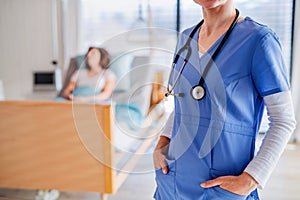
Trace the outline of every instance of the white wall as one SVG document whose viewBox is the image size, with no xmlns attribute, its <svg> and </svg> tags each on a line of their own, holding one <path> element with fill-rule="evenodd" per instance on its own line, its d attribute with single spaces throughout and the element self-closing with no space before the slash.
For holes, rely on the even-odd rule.
<svg viewBox="0 0 300 200">
<path fill-rule="evenodd" d="M 293 66 L 292 85 L 292 91 L 296 116 L 296 119 L 298 124 L 296 130 L 294 134 L 294 139 L 296 139 L 299 143 L 300 141 L 300 103 L 299 105 L 300 99 L 300 81 L 299 77 L 300 71 L 300 56 L 299 58 L 300 52 L 300 1 L 296 1 L 296 2 L 295 25 L 294 30 L 293 59 Z"/>
<path fill-rule="evenodd" d="M 0 5 L 0 78 L 3 82 L 5 95 L 5 99 L 23 99 L 27 95 L 32 92 L 32 72 L 36 70 L 52 70 L 53 68 L 51 62 L 53 58 L 52 11 L 52 0 L 1 0 Z"/>
</svg>

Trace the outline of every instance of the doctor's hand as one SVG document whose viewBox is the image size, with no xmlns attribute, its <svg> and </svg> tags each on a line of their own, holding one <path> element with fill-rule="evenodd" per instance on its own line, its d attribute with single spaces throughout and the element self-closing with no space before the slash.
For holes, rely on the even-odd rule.
<svg viewBox="0 0 300 200">
<path fill-rule="evenodd" d="M 207 181 L 201 184 L 201 187 L 206 188 L 210 188 L 216 186 L 218 186 L 223 189 L 228 191 L 239 195 L 246 196 L 250 194 L 253 190 L 257 188 L 258 184 L 254 178 L 252 176 L 245 172 L 238 176 L 222 176 L 212 180 Z"/>
<path fill-rule="evenodd" d="M 168 172 L 168 166 L 166 160 L 166 155 L 168 151 L 168 148 L 170 141 L 169 137 L 161 136 L 157 144 L 153 154 L 154 167 L 157 169 L 161 169 L 164 174 L 167 174 Z"/>
</svg>

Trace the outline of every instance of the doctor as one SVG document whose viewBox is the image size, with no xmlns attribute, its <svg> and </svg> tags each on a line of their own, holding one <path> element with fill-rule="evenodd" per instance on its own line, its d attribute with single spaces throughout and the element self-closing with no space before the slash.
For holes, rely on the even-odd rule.
<svg viewBox="0 0 300 200">
<path fill-rule="evenodd" d="M 174 95 L 175 107 L 157 144 L 153 157 L 156 170 L 156 179 L 157 187 L 154 196 L 156 200 L 237 200 L 241 199 L 258 200 L 257 188 L 263 188 L 280 157 L 296 125 L 292 103 L 288 75 L 282 56 L 280 43 L 275 33 L 267 27 L 256 22 L 250 18 L 240 16 L 234 5 L 233 0 L 193 0 L 202 7 L 204 20 L 199 24 L 184 31 L 179 37 L 169 81 L 170 85 L 166 96 Z M 262 117 L 264 105 L 267 109 L 270 122 L 270 126 L 259 150 L 256 149 L 256 139 Z"/>
</svg>

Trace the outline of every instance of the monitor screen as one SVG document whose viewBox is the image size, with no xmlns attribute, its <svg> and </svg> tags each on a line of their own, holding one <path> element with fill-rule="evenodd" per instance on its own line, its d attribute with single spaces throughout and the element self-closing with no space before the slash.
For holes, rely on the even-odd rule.
<svg viewBox="0 0 300 200">
<path fill-rule="evenodd" d="M 34 90 L 50 90 L 55 89 L 55 76 L 54 72 L 48 71 L 46 72 L 34 72 L 33 75 L 33 86 Z"/>
</svg>

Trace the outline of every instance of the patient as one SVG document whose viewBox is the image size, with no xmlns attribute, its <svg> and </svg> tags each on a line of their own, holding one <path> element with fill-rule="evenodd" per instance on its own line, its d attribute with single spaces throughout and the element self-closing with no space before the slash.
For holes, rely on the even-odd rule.
<svg viewBox="0 0 300 200">
<path fill-rule="evenodd" d="M 82 102 L 103 101 L 109 99 L 111 96 L 116 84 L 116 77 L 114 73 L 109 69 L 110 60 L 110 56 L 106 50 L 102 48 L 90 47 L 86 55 L 86 64 L 87 68 L 81 68 L 74 72 L 67 86 L 62 93 L 63 97 L 57 97 L 56 100 L 61 101 L 70 100 Z M 35 197 L 35 200 L 57 200 L 59 197 L 59 191 L 55 190 L 38 190 Z"/>
<path fill-rule="evenodd" d="M 106 100 L 110 98 L 115 87 L 116 83 L 116 77 L 114 73 L 109 69 L 110 60 L 110 56 L 106 50 L 102 48 L 90 47 L 86 55 L 86 62 L 87 68 L 81 68 L 76 71 L 72 76 L 69 83 L 63 92 L 63 97 L 68 100 L 78 101 L 80 102 L 101 101 Z"/>
</svg>

